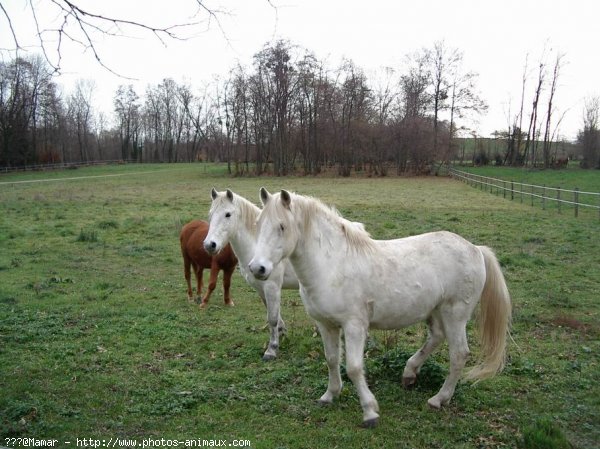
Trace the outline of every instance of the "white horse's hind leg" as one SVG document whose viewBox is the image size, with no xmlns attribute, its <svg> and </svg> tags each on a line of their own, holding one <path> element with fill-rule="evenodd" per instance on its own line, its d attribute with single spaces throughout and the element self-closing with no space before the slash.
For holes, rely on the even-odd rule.
<svg viewBox="0 0 600 449">
<path fill-rule="evenodd" d="M 341 329 L 336 327 L 330 327 L 322 323 L 317 322 L 318 327 L 323 341 L 326 360 L 328 368 L 329 381 L 327 391 L 319 398 L 319 403 L 326 405 L 332 403 L 334 398 L 338 397 L 341 392 L 342 386 L 340 371 L 340 339 Z"/>
<path fill-rule="evenodd" d="M 438 409 L 447 404 L 453 396 L 456 385 L 462 374 L 462 371 L 469 355 L 469 351 L 466 333 L 466 322 L 459 322 L 454 321 L 450 322 L 444 322 L 444 329 L 448 342 L 450 358 L 450 371 L 440 391 L 434 396 L 428 400 L 428 405 L 433 408 Z"/>
<path fill-rule="evenodd" d="M 444 334 L 441 321 L 437 315 L 431 315 L 427 321 L 428 329 L 428 335 L 425 343 L 414 355 L 410 357 L 405 366 L 402 380 L 404 388 L 411 388 L 415 384 L 417 376 L 423 364 L 433 351 L 437 348 L 444 338 Z"/>
<path fill-rule="evenodd" d="M 379 407 L 376 399 L 368 387 L 365 376 L 363 367 L 364 355 L 364 348 L 367 335 L 367 328 L 361 322 L 350 322 L 345 325 L 344 329 L 346 357 L 346 370 L 358 393 L 363 411 L 363 427 L 373 427 L 377 425 L 379 417 Z"/>
</svg>

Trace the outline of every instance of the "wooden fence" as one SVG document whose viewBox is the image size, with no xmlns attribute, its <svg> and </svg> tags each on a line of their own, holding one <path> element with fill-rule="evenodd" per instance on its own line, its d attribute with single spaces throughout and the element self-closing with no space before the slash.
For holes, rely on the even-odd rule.
<svg viewBox="0 0 600 449">
<path fill-rule="evenodd" d="M 600 220 L 600 193 L 581 191 L 576 187 L 572 190 L 555 187 L 542 186 L 498 179 L 449 168 L 449 175 L 470 185 L 513 200 L 517 199 L 522 203 L 528 202 L 533 206 L 537 203 L 545 210 L 549 208 L 554 208 L 560 213 L 567 208 L 573 208 L 574 217 L 578 217 L 580 209 L 594 209 L 598 211 L 598 216 Z"/>
</svg>

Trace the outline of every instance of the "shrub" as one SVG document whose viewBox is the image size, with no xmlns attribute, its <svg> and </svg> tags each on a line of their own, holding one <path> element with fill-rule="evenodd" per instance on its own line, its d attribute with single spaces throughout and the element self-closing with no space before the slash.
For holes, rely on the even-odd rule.
<svg viewBox="0 0 600 449">
<path fill-rule="evenodd" d="M 399 382 L 402 378 L 403 371 L 407 361 L 413 354 L 399 348 L 395 348 L 376 357 L 373 362 L 373 366 L 370 369 L 370 373 L 375 376 Z M 438 388 L 443 383 L 446 374 L 441 366 L 430 359 L 428 359 L 421 368 L 415 387 L 419 389 L 429 390 Z"/>
</svg>

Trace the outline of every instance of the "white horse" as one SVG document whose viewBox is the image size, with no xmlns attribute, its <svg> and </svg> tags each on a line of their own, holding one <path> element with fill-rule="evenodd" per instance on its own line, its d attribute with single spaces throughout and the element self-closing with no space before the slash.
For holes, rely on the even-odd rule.
<svg viewBox="0 0 600 449">
<path fill-rule="evenodd" d="M 456 234 L 445 232 L 436 232 L 394 240 L 382 241 L 373 240 L 366 231 L 353 227 L 334 210 L 315 199 L 285 192 L 271 195 L 263 188 L 260 193 L 264 207 L 258 219 L 258 238 L 250 269 L 258 279 L 266 280 L 280 261 L 289 258 L 299 278 L 301 296 L 307 311 L 316 321 L 322 336 L 329 373 L 328 389 L 318 402 L 328 404 L 340 394 L 342 386 L 339 367 L 341 329 L 344 333 L 346 352 L 346 371 L 357 390 L 363 411 L 363 427 L 373 427 L 379 422 L 378 403 L 366 384 L 363 367 L 364 347 L 369 327 L 381 329 L 402 328 L 426 319 L 428 327 L 428 337 L 424 345 L 407 361 L 403 374 L 403 384 L 408 387 L 414 384 L 422 364 L 435 348 L 446 338 L 448 342 L 450 357 L 450 372 L 439 392 L 427 401 L 436 410 L 450 401 L 469 353 L 465 328 L 477 304 L 481 301 L 480 318 L 482 362 L 467 374 L 467 379 L 476 380 L 493 376 L 503 368 L 507 335 L 511 316 L 511 302 L 502 272 L 495 256 L 489 248 L 472 244 Z"/>
<path fill-rule="evenodd" d="M 263 356 L 264 361 L 276 358 L 279 346 L 279 336 L 285 332 L 285 324 L 280 315 L 281 289 L 298 289 L 299 285 L 297 277 L 290 263 L 287 259 L 275 265 L 269 279 L 261 280 L 254 277 L 249 271 L 248 264 L 255 250 L 256 238 L 256 220 L 260 212 L 259 208 L 242 197 L 235 194 L 229 189 L 224 192 L 218 192 L 213 188 L 211 194 L 212 202 L 209 214 L 209 231 L 204 241 L 204 248 L 210 254 L 216 254 L 229 243 L 238 259 L 240 270 L 247 283 L 257 291 L 267 309 L 267 318 L 270 328 L 270 338 L 268 346 Z"/>
</svg>

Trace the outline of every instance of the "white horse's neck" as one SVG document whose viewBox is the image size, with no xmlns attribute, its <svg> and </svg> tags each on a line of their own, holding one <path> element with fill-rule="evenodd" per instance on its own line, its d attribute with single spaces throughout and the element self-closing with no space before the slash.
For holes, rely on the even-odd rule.
<svg viewBox="0 0 600 449">
<path fill-rule="evenodd" d="M 290 260 L 302 285 L 308 287 L 317 279 L 321 279 L 334 271 L 336 267 L 328 266 L 327 262 L 342 257 L 351 257 L 356 250 L 346 236 L 354 231 L 348 227 L 358 226 L 338 216 L 335 212 L 328 210 L 322 205 L 314 205 L 304 198 L 296 198 L 297 203 L 292 208 L 296 206 L 294 214 L 294 219 L 298 228 L 299 239 L 295 249 L 290 256 Z"/>
<path fill-rule="evenodd" d="M 254 249 L 256 244 L 256 228 L 254 224 L 261 210 L 251 203 L 243 204 L 239 198 L 238 212 L 240 216 L 238 225 L 236 231 L 230 237 L 230 243 L 235 253 L 239 260 L 240 266 L 246 267 L 252 258 L 254 253 Z M 241 210 L 245 209 L 244 214 Z"/>
</svg>

